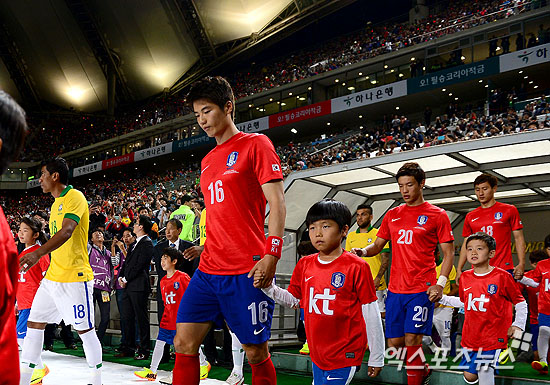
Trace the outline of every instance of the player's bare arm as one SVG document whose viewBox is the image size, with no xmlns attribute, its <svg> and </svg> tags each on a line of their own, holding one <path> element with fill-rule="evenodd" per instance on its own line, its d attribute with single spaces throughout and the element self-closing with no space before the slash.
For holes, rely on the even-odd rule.
<svg viewBox="0 0 550 385">
<path fill-rule="evenodd" d="M 284 224 L 286 216 L 286 207 L 284 197 L 283 181 L 274 181 L 262 184 L 262 189 L 265 197 L 270 208 L 270 212 L 268 226 L 268 232 L 269 236 L 283 237 L 284 231 Z M 276 271 L 276 265 L 278 261 L 277 257 L 267 253 L 261 260 L 257 262 L 248 275 L 249 278 L 254 276 L 254 287 L 263 288 L 270 286 Z"/>
<path fill-rule="evenodd" d="M 443 254 L 443 260 L 441 264 L 441 272 L 440 277 L 437 284 L 432 286 L 428 288 L 427 293 L 431 302 L 435 302 L 439 301 L 442 297 L 445 284 L 441 282 L 443 276 L 445 281 L 445 282 L 451 271 L 454 259 L 454 246 L 453 242 L 448 242 L 440 244 Z"/>
<path fill-rule="evenodd" d="M 381 265 L 377 274 L 377 275 L 374 280 L 374 285 L 377 290 L 380 285 L 381 280 L 389 266 L 389 253 L 381 253 Z"/>
<path fill-rule="evenodd" d="M 204 250 L 204 246 L 194 246 L 188 248 L 183 251 L 183 255 L 187 260 L 191 261 L 199 257 L 203 250 Z"/>
<path fill-rule="evenodd" d="M 62 246 L 72 235 L 78 223 L 72 219 L 64 218 L 62 223 L 62 227 L 54 236 L 38 249 L 23 256 L 20 261 L 20 268 L 22 272 L 26 272 L 39 261 L 41 257 L 48 254 Z"/>
<path fill-rule="evenodd" d="M 373 243 L 365 248 L 352 248 L 351 252 L 356 255 L 360 257 L 368 257 L 376 255 L 380 253 L 388 241 L 382 238 L 378 237 L 377 238 L 374 243 Z"/>
<path fill-rule="evenodd" d="M 514 269 L 514 279 L 519 280 L 523 277 L 524 272 L 525 268 L 525 255 L 526 245 L 523 230 L 519 229 L 521 230 L 516 230 L 512 231 L 515 242 L 516 247 L 516 251 L 518 258 L 518 265 Z"/>
</svg>

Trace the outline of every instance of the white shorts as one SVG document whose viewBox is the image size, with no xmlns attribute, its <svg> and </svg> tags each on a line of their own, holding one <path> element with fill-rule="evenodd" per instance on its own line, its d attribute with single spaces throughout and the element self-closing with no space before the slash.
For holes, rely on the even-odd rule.
<svg viewBox="0 0 550 385">
<path fill-rule="evenodd" d="M 443 307 L 441 306 L 434 309 L 433 320 L 433 324 L 436 328 L 437 332 L 439 333 L 440 337 L 450 337 L 452 319 L 453 313 L 453 308 L 449 307 Z"/>
<path fill-rule="evenodd" d="M 43 279 L 35 295 L 28 320 L 32 322 L 43 323 L 59 323 L 63 319 L 67 325 L 72 324 L 75 330 L 82 331 L 94 328 L 93 280 L 86 282 L 57 282 Z"/>
<path fill-rule="evenodd" d="M 386 309 L 385 308 L 385 304 L 387 296 L 387 289 L 383 289 L 385 290 L 378 290 L 376 291 L 378 307 L 379 307 L 381 313 L 385 313 Z"/>
</svg>

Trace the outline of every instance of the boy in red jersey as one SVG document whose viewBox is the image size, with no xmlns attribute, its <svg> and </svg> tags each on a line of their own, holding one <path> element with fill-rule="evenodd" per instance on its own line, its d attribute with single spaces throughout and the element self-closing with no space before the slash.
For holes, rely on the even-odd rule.
<svg viewBox="0 0 550 385">
<path fill-rule="evenodd" d="M 235 105 L 232 89 L 226 80 L 220 77 L 208 77 L 194 83 L 187 97 L 187 102 L 193 107 L 198 123 L 208 136 L 216 139 L 216 147 L 202 159 L 200 184 L 205 197 L 206 215 L 206 239 L 199 265 L 180 304 L 177 321 L 177 333 L 174 341 L 176 350 L 176 361 L 173 385 L 197 385 L 200 378 L 198 352 L 201 342 L 214 323 L 221 327 L 224 320 L 242 343 L 252 369 L 252 385 L 276 384 L 276 373 L 268 349 L 274 302 L 259 289 L 270 285 L 275 273 L 276 264 L 281 255 L 286 210 L 285 206 L 280 161 L 270 140 L 265 135 L 240 133 L 233 122 Z M 267 241 L 264 232 L 264 226 L 266 202 L 270 208 Z"/>
<path fill-rule="evenodd" d="M 406 346 L 407 380 L 409 385 L 420 385 L 427 379 L 431 372 L 425 364 L 425 360 L 422 350 L 422 335 L 431 335 L 434 307 L 433 302 L 440 300 L 449 275 L 454 257 L 453 236 L 449 218 L 444 210 L 425 201 L 422 192 L 425 182 L 425 173 L 417 163 L 410 162 L 404 164 L 398 171 L 396 178 L 405 204 L 389 210 L 383 220 L 374 243 L 363 249 L 351 249 L 359 256 L 371 256 L 380 253 L 388 241 L 392 241 L 392 261 L 388 294 L 386 301 L 386 335 L 389 347 L 400 348 Z M 436 264 L 433 254 L 439 242 L 443 255 L 440 277 L 436 279 Z"/>
<path fill-rule="evenodd" d="M 516 332 L 524 329 L 527 317 L 527 304 L 511 275 L 505 271 L 489 264 L 489 260 L 495 255 L 496 243 L 494 238 L 483 232 L 477 232 L 466 239 L 465 244 L 468 262 L 473 266 L 472 270 L 464 272 L 459 283 L 459 298 L 443 296 L 440 304 L 458 307 L 465 306 L 465 318 L 461 345 L 465 349 L 460 367 L 469 367 L 464 372 L 464 380 L 469 384 L 474 384 L 479 380 L 479 385 L 494 385 L 494 372 L 501 349 L 507 349 L 507 339 Z M 502 309 L 507 307 L 509 303 L 515 305 L 516 316 L 512 324 L 511 313 L 503 314 Z"/>
<path fill-rule="evenodd" d="M 477 177 L 474 182 L 475 193 L 480 203 L 480 207 L 468 213 L 464 221 L 463 234 L 464 240 L 470 235 L 477 232 L 484 232 L 496 239 L 497 249 L 494 259 L 491 259 L 491 265 L 513 273 L 515 279 L 518 280 L 522 278 L 525 267 L 525 241 L 523 233 L 523 226 L 517 208 L 512 205 L 495 201 L 494 195 L 497 190 L 498 180 L 494 176 L 487 174 L 482 174 Z M 465 240 L 464 242 L 460 254 L 457 272 L 459 277 L 466 261 L 466 257 Z M 514 268 L 512 257 L 511 240 L 512 233 L 515 240 L 518 259 L 518 265 Z"/>
<path fill-rule="evenodd" d="M 310 352 L 313 363 L 313 385 L 346 385 L 351 382 L 356 370 L 360 366 L 365 353 L 368 335 L 370 354 L 368 366 L 368 376 L 375 377 L 379 374 L 384 364 L 384 333 L 373 280 L 369 265 L 362 259 L 342 249 L 341 244 L 349 229 L 351 222 L 351 213 L 343 203 L 328 199 L 314 204 L 307 213 L 306 222 L 312 244 L 319 252 L 300 259 L 294 269 L 288 289 L 284 290 L 274 285 L 266 290 L 280 304 L 296 306 L 299 301 L 304 311 L 304 319 Z"/>
<path fill-rule="evenodd" d="M 19 383 L 20 372 L 18 363 L 19 359 L 16 330 L 16 322 L 14 312 L 17 288 L 18 272 L 18 256 L 12 233 L 2 209 L 0 207 L 0 304 L 3 304 L 0 308 L 0 362 L 9 370 L 2 379 L 4 385 L 13 385 Z M 11 162 L 17 158 L 23 146 L 28 130 L 23 109 L 5 92 L 0 91 L 0 175 L 4 173 Z"/>
<path fill-rule="evenodd" d="M 170 247 L 163 250 L 163 254 L 161 257 L 161 267 L 167 274 L 160 280 L 160 288 L 165 307 L 159 327 L 159 331 L 152 357 L 150 368 L 145 368 L 141 371 L 135 371 L 134 374 L 138 377 L 146 379 L 150 381 L 155 381 L 157 377 L 157 370 L 164 352 L 164 348 L 166 344 L 173 345 L 173 341 L 176 334 L 176 321 L 177 313 L 181 299 L 191 279 L 187 273 L 181 271 L 184 259 L 183 254 L 175 248 Z M 210 366 L 201 350 L 199 349 L 201 369 L 201 379 L 207 378 Z"/>
</svg>

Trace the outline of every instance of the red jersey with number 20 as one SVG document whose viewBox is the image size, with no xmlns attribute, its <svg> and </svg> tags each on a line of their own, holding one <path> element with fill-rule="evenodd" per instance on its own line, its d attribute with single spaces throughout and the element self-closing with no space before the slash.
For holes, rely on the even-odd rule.
<svg viewBox="0 0 550 385">
<path fill-rule="evenodd" d="M 26 272 L 19 272 L 17 296 L 17 305 L 19 310 L 31 308 L 32 302 L 40 284 L 49 266 L 49 256 L 43 256 L 39 261 L 39 262 L 32 267 Z M 25 249 L 20 253 L 19 258 L 20 259 L 26 254 L 37 250 L 40 246 L 38 243 Z"/>
<path fill-rule="evenodd" d="M 490 261 L 491 266 L 499 267 L 505 270 L 514 269 L 511 248 L 511 237 L 512 231 L 519 230 L 523 228 L 517 208 L 513 205 L 497 202 L 493 206 L 486 208 L 479 207 L 468 213 L 465 218 L 462 235 L 466 237 L 472 234 L 480 231 L 492 236 L 496 241 L 496 251 L 495 255 Z"/>
<path fill-rule="evenodd" d="M 543 314 L 550 315 L 550 259 L 546 259 L 539 262 L 529 277 L 535 281 L 540 283 L 539 287 L 538 302 L 538 311 Z"/>
<path fill-rule="evenodd" d="M 211 151 L 202 159 L 200 182 L 206 208 L 206 235 L 205 248 L 201 255 L 199 269 L 205 273 L 219 275 L 237 275 L 249 272 L 256 262 L 254 256 L 263 256 L 266 239 L 264 232 L 266 201 L 261 186 L 268 182 L 283 179 L 279 158 L 270 140 L 265 135 L 240 132 Z"/>
<path fill-rule="evenodd" d="M 449 218 L 444 210 L 427 202 L 425 202 L 418 206 L 412 206 L 402 205 L 388 211 L 383 220 L 378 232 L 377 237 L 387 240 L 391 240 L 392 254 L 392 262 L 390 275 L 389 290 L 394 293 L 407 294 L 424 292 L 437 282 L 435 257 L 434 253 L 438 243 L 452 242 L 454 239 Z"/>
<path fill-rule="evenodd" d="M 312 361 L 323 370 L 332 370 L 350 366 L 357 366 L 361 364 L 367 344 L 366 326 L 362 314 L 362 305 L 376 301 L 377 297 L 374 288 L 374 284 L 369 266 L 364 260 L 348 252 L 344 253 L 332 262 L 324 263 L 319 260 L 319 254 L 308 255 L 299 260 L 293 272 L 288 290 L 292 295 L 300 300 L 300 305 L 304 310 L 304 320 Z"/>
<path fill-rule="evenodd" d="M 189 275 L 183 272 L 176 270 L 173 276 L 169 278 L 165 275 L 161 280 L 160 285 L 162 297 L 165 305 L 164 312 L 159 326 L 164 329 L 171 330 L 176 330 L 177 313 L 181 299 L 189 283 L 190 279 Z"/>
<path fill-rule="evenodd" d="M 484 275 L 476 275 L 472 269 L 465 272 L 461 275 L 459 283 L 459 292 L 460 300 L 464 303 L 465 315 L 461 344 L 465 348 L 473 350 L 481 349 L 486 350 L 502 349 L 507 347 L 507 332 L 512 323 L 512 312 L 506 310 L 512 305 L 525 301 L 511 274 L 495 266 L 492 271 Z"/>
</svg>

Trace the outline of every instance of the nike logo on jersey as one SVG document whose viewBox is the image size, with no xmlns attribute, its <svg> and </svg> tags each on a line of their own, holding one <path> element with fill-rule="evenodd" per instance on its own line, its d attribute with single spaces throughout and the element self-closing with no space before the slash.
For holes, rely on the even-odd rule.
<svg viewBox="0 0 550 385">
<path fill-rule="evenodd" d="M 315 276 L 310 276 L 312 277 L 305 278 L 305 282 L 306 282 L 313 278 Z"/>
<path fill-rule="evenodd" d="M 394 222 L 398 220 L 400 220 L 400 218 L 395 218 L 390 221 Z"/>
<path fill-rule="evenodd" d="M 201 172 L 201 174 L 205 172 L 203 171 L 207 171 L 205 170 L 207 169 L 211 166 L 209 165 L 205 167 Z"/>
<path fill-rule="evenodd" d="M 480 218 L 478 217 L 473 219 L 472 218 L 471 222 L 474 222 L 478 220 Z"/>
<path fill-rule="evenodd" d="M 341 380 L 344 378 L 337 378 L 331 377 L 330 374 L 327 378 L 327 380 Z"/>
<path fill-rule="evenodd" d="M 254 330 L 254 335 L 257 335 L 261 333 L 265 328 L 264 326 L 263 328 L 262 328 L 259 330 Z"/>
<path fill-rule="evenodd" d="M 542 275 L 544 275 L 548 273 L 549 272 L 542 272 Z"/>
<path fill-rule="evenodd" d="M 74 325 L 78 325 L 83 323 L 83 321 L 81 322 L 75 322 Z"/>
<path fill-rule="evenodd" d="M 23 335 L 27 332 L 20 332 L 16 333 L 19 335 Z"/>
<path fill-rule="evenodd" d="M 473 287 L 467 287 L 469 288 L 465 288 L 464 291 L 466 291 L 472 288 Z"/>
</svg>

